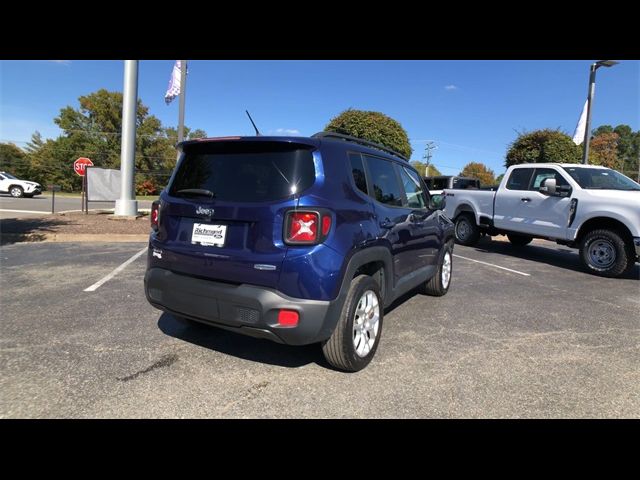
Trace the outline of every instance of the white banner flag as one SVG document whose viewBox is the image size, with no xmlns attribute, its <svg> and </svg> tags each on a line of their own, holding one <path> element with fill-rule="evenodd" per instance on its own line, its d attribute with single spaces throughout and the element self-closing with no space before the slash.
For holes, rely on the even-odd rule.
<svg viewBox="0 0 640 480">
<path fill-rule="evenodd" d="M 585 102 L 582 112 L 575 130 L 573 137 L 573 141 L 576 145 L 580 145 L 584 141 L 585 135 L 586 124 L 588 104 L 588 98 Z"/>
<path fill-rule="evenodd" d="M 171 103 L 176 97 L 180 95 L 181 87 L 181 61 L 177 60 L 173 68 L 172 73 L 167 91 L 165 95 L 165 101 L 167 105 Z"/>
</svg>

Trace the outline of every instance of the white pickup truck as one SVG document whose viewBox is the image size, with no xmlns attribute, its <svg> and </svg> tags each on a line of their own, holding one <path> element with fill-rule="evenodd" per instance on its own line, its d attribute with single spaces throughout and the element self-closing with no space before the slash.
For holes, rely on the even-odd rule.
<svg viewBox="0 0 640 480">
<path fill-rule="evenodd" d="M 548 239 L 567 246 L 580 249 L 580 260 L 589 272 L 602 276 L 617 277 L 632 269 L 640 257 L 640 184 L 613 170 L 599 166 L 576 164 L 537 163 L 516 165 L 509 168 L 496 191 L 468 190 L 445 190 L 445 213 L 454 221 L 457 242 L 464 245 L 474 245 L 481 235 L 506 235 L 514 246 L 524 246 L 536 238 Z"/>
</svg>

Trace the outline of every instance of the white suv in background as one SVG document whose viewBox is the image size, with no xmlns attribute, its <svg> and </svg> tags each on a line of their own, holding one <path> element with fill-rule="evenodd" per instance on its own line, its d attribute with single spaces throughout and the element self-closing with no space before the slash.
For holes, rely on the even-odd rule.
<svg viewBox="0 0 640 480">
<path fill-rule="evenodd" d="M 13 197 L 17 198 L 24 197 L 33 197 L 34 195 L 38 195 L 42 193 L 42 186 L 38 183 L 19 179 L 12 175 L 6 172 L 0 172 L 0 193 L 8 193 Z"/>
</svg>

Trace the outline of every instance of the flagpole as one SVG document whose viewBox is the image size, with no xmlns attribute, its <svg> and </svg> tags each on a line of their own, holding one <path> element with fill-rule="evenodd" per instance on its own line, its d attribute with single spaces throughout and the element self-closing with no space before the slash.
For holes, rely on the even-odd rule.
<svg viewBox="0 0 640 480">
<path fill-rule="evenodd" d="M 178 144 L 184 140 L 184 124 L 185 106 L 186 86 L 186 82 L 187 60 L 181 60 L 181 80 L 180 85 L 179 108 L 179 113 L 178 136 Z"/>
<path fill-rule="evenodd" d="M 121 185 L 120 198 L 116 200 L 114 214 L 118 216 L 136 217 L 137 213 L 137 201 L 134 195 L 135 152 L 136 148 L 136 126 L 138 79 L 138 60 L 125 60 L 124 74 L 123 104 L 121 142 Z"/>
</svg>

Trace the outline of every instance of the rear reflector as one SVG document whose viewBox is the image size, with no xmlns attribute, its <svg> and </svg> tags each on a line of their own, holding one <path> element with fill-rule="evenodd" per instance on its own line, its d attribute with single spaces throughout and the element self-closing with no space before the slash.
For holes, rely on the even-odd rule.
<svg viewBox="0 0 640 480">
<path fill-rule="evenodd" d="M 279 326 L 294 327 L 298 325 L 299 315 L 297 311 L 287 310 L 280 310 L 278 314 L 278 322 Z"/>
<path fill-rule="evenodd" d="M 323 216 L 322 219 L 322 235 L 326 237 L 328 234 L 331 227 L 331 217 L 329 216 Z"/>
</svg>

